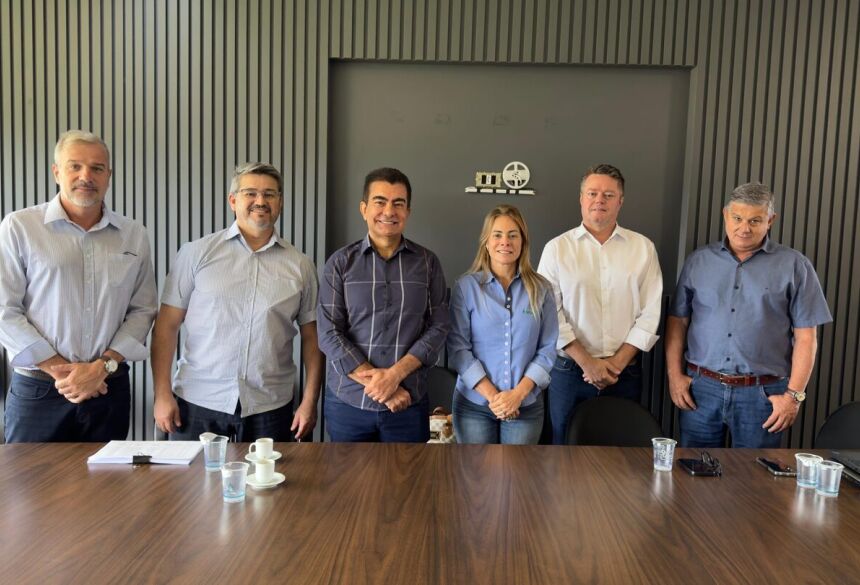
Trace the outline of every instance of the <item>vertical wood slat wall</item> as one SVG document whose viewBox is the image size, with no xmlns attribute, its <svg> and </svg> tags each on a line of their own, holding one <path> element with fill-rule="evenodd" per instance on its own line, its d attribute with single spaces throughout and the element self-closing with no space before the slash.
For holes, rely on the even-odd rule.
<svg viewBox="0 0 860 585">
<path fill-rule="evenodd" d="M 329 59 L 388 61 L 602 65 L 691 68 L 680 256 L 720 235 L 720 200 L 736 183 L 762 179 L 780 196 L 775 238 L 808 254 L 818 271 L 836 322 L 821 329 L 818 364 L 810 386 L 812 398 L 788 437 L 790 446 L 811 446 L 818 427 L 838 405 L 857 399 L 860 289 L 854 278 L 860 271 L 857 237 L 860 153 L 860 33 L 860 0 L 164 0 L 3 0 L 0 13 L 0 214 L 48 200 L 55 191 L 50 171 L 52 144 L 63 129 L 82 126 L 101 134 L 112 147 L 114 174 L 110 205 L 148 225 L 160 284 L 179 245 L 225 226 L 232 220 L 224 198 L 232 166 L 249 159 L 269 160 L 286 172 L 288 191 L 280 232 L 321 265 L 325 253 Z M 151 381 L 145 365 L 135 366 L 134 436 L 151 437 Z M 672 428 L 672 409 L 665 395 L 652 397 L 652 408 L 663 416 L 664 428 Z"/>
</svg>

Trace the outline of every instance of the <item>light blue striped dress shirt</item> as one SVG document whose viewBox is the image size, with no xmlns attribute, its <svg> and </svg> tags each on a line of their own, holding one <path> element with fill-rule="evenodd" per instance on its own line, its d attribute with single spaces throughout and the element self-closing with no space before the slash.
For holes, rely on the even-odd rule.
<svg viewBox="0 0 860 585">
<path fill-rule="evenodd" d="M 50 202 L 10 213 L 0 225 L 0 342 L 7 349 L 12 366 L 32 369 L 39 363 L 57 354 L 71 362 L 94 361 L 108 349 L 113 349 L 130 361 L 147 359 L 148 353 L 145 342 L 157 309 L 157 294 L 147 234 L 143 225 L 104 208 L 102 219 L 87 232 L 69 219 L 57 195 Z"/>
<path fill-rule="evenodd" d="M 311 260 L 275 233 L 267 244 L 255 252 L 248 246 L 235 222 L 231 227 L 182 246 L 165 284 L 161 303 L 186 310 L 182 331 L 183 347 L 174 380 L 174 392 L 188 402 L 219 412 L 233 413 L 241 400 L 242 417 L 283 407 L 292 399 L 298 371 L 293 358 L 293 339 L 299 332 L 298 326 L 315 321 L 318 290 L 316 270 Z"/>
<path fill-rule="evenodd" d="M 547 283 L 541 295 L 541 314 L 539 319 L 535 318 L 530 306 L 528 294 L 519 275 L 513 280 L 506 293 L 501 284 L 492 274 L 472 273 L 463 276 L 456 282 L 451 299 L 452 329 L 448 337 L 449 363 L 459 373 L 455 389 L 477 405 L 487 405 L 487 400 L 473 388 L 485 376 L 502 392 L 515 387 L 525 375 L 537 384 L 522 403 L 524 407 L 534 403 L 541 390 L 548 385 L 556 354 L 555 347 L 558 334 L 557 312 L 551 288 Z"/>
</svg>

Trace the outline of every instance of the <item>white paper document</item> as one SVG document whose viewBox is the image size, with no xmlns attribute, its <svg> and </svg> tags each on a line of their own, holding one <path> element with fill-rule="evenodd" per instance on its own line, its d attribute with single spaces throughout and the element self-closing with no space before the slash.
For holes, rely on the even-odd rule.
<svg viewBox="0 0 860 585">
<path fill-rule="evenodd" d="M 148 463 L 162 464 L 189 465 L 202 449 L 202 444 L 198 441 L 124 441 L 112 440 L 97 452 L 88 458 L 88 463 L 112 463 L 129 464 L 134 463 L 134 457 L 149 457 Z"/>
</svg>

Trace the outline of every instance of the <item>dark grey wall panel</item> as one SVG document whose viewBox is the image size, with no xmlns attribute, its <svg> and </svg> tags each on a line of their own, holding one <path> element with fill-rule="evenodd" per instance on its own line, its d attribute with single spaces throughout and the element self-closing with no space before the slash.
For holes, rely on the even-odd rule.
<svg viewBox="0 0 860 585">
<path fill-rule="evenodd" d="M 691 68 L 680 255 L 721 235 L 720 200 L 738 182 L 757 179 L 770 183 L 781 198 L 774 237 L 807 253 L 817 267 L 836 321 L 821 330 L 820 359 L 811 388 L 815 396 L 790 434 L 790 445 L 809 445 L 828 412 L 858 396 L 853 383 L 860 367 L 860 293 L 854 275 L 860 273 L 857 232 L 860 154 L 860 73 L 858 69 L 858 0 L 214 0 L 4 0 L 0 12 L 0 214 L 48 199 L 55 192 L 50 170 L 52 143 L 64 128 L 84 126 L 102 134 L 113 149 L 114 173 L 111 205 L 148 225 L 161 282 L 178 245 L 230 223 L 225 197 L 231 166 L 249 158 L 268 158 L 290 175 L 282 232 L 320 263 L 324 258 L 327 177 L 329 59 L 676 66 Z M 151 432 L 146 368 L 136 367 L 136 436 Z"/>
</svg>

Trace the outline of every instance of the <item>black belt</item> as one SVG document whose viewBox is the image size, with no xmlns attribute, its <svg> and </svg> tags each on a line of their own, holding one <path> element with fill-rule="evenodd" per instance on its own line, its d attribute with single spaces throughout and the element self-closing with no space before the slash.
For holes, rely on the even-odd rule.
<svg viewBox="0 0 860 585">
<path fill-rule="evenodd" d="M 34 379 L 52 382 L 56 380 L 53 377 L 41 370 L 26 369 L 22 368 L 14 368 L 14 372 L 23 376 Z M 127 364 L 121 362 L 116 372 L 107 376 L 106 379 L 110 379 L 127 374 L 129 368 Z"/>
<path fill-rule="evenodd" d="M 730 375 L 713 371 L 688 362 L 688 367 L 695 372 L 712 379 L 717 380 L 724 384 L 732 386 L 754 386 L 771 384 L 782 379 L 782 377 L 771 375 L 761 375 L 759 376 L 750 374 L 744 375 Z"/>
</svg>

